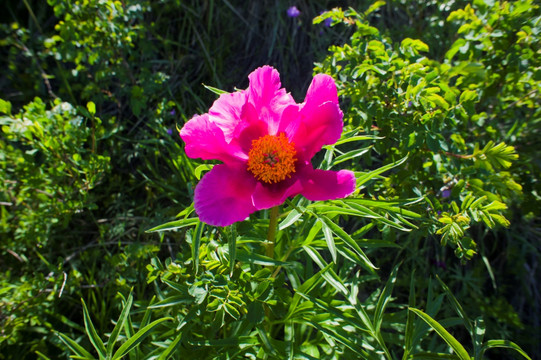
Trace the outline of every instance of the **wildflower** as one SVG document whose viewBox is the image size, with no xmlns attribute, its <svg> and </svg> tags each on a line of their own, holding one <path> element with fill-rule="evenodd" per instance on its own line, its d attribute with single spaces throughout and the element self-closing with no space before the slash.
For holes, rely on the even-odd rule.
<svg viewBox="0 0 541 360">
<path fill-rule="evenodd" d="M 342 119 L 343 115 L 339 107 L 336 86 L 332 78 L 323 74 L 315 75 L 303 103 L 297 104 L 289 93 L 282 89 L 278 72 L 268 65 L 257 69 L 249 75 L 248 89 L 233 93 L 221 94 L 206 114 L 194 116 L 179 132 L 186 145 L 185 150 L 188 157 L 219 160 L 224 163 L 215 166 L 201 180 L 195 189 L 194 200 L 195 210 L 203 222 L 217 226 L 226 226 L 245 219 L 253 212 L 282 204 L 287 198 L 300 194 L 312 201 L 328 200 L 346 197 L 355 190 L 355 178 L 353 172 L 347 170 L 333 171 L 314 169 L 310 160 L 324 145 L 333 144 L 340 138 L 343 125 Z"/>
<path fill-rule="evenodd" d="M 287 11 L 287 16 L 291 18 L 295 18 L 299 16 L 300 14 L 300 12 L 296 6 L 291 6 Z"/>
<path fill-rule="evenodd" d="M 167 130 L 167 134 L 170 135 L 174 134 L 173 133 L 173 129 L 172 128 L 168 128 Z"/>
</svg>

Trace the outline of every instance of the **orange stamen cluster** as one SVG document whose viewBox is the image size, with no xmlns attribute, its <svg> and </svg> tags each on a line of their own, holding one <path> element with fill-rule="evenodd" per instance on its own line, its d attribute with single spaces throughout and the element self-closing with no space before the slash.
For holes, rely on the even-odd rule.
<svg viewBox="0 0 541 360">
<path fill-rule="evenodd" d="M 282 132 L 279 136 L 267 135 L 252 141 L 252 147 L 249 152 L 248 165 L 248 170 L 251 171 L 258 180 L 268 183 L 277 183 L 291 177 L 291 173 L 295 173 L 296 152 L 294 146 Z"/>
</svg>

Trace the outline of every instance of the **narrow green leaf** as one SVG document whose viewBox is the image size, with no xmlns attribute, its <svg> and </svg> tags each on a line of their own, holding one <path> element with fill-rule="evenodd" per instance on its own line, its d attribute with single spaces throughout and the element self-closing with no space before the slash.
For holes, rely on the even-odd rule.
<svg viewBox="0 0 541 360">
<path fill-rule="evenodd" d="M 378 302 L 376 306 L 374 317 L 374 323 L 375 331 L 378 332 L 380 331 L 381 325 L 383 319 L 383 315 L 386 307 L 390 300 L 396 279 L 398 270 L 401 264 L 397 264 L 392 271 L 382 292 L 379 297 Z"/>
<path fill-rule="evenodd" d="M 228 239 L 229 261 L 230 265 L 230 275 L 232 275 L 235 267 L 236 253 L 236 243 L 237 237 L 236 224 L 234 224 L 230 226 L 231 232 L 230 236 Z"/>
<path fill-rule="evenodd" d="M 363 155 L 369 151 L 372 147 L 373 146 L 353 150 L 341 155 L 336 157 L 332 162 L 332 163 L 331 167 L 338 164 L 346 161 Z"/>
<path fill-rule="evenodd" d="M 206 89 L 216 94 L 216 95 L 220 95 L 223 94 L 228 93 L 227 91 L 223 90 L 210 86 L 203 84 L 202 84 Z"/>
<path fill-rule="evenodd" d="M 376 219 L 379 221 L 384 223 L 390 226 L 398 229 L 402 231 L 411 231 L 411 229 L 404 227 L 400 223 L 396 221 L 392 221 L 387 218 L 364 206 L 358 203 L 352 202 L 347 202 L 347 206 L 358 211 L 358 216 Z"/>
<path fill-rule="evenodd" d="M 413 312 L 417 315 L 431 327 L 455 352 L 460 359 L 465 360 L 471 360 L 470 356 L 460 342 L 449 333 L 444 327 L 431 317 L 429 315 L 418 309 L 409 307 L 408 309 Z"/>
<path fill-rule="evenodd" d="M 378 208 L 402 215 L 402 216 L 412 218 L 419 219 L 424 217 L 419 214 L 399 206 L 405 206 L 411 204 L 417 203 L 423 200 L 422 196 L 421 198 L 415 199 L 411 201 L 406 200 L 402 201 L 394 201 L 378 200 L 354 198 L 350 199 L 345 199 L 341 201 L 346 204 L 351 203 L 355 203 L 374 208 Z"/>
<path fill-rule="evenodd" d="M 474 359 L 478 359 L 482 358 L 481 354 L 482 350 L 482 344 L 485 333 L 486 328 L 485 327 L 483 319 L 479 317 L 475 320 L 474 324 L 472 338 L 473 336 L 474 354 Z"/>
<path fill-rule="evenodd" d="M 358 188 L 365 183 L 377 176 L 404 163 L 407 160 L 408 156 L 405 156 L 405 157 L 397 161 L 390 164 L 384 166 L 378 169 L 376 169 L 365 174 L 359 175 L 357 178 L 357 188 Z"/>
<path fill-rule="evenodd" d="M 92 344 L 98 353 L 100 358 L 106 358 L 106 349 L 103 342 L 99 337 L 93 325 L 87 308 L 85 303 L 83 299 L 81 299 L 83 307 L 84 323 L 86 332 Z"/>
<path fill-rule="evenodd" d="M 132 350 L 142 342 L 152 331 L 156 326 L 165 321 L 170 321 L 175 319 L 168 317 L 158 319 L 141 329 L 126 341 L 115 353 L 112 360 L 119 360 L 125 355 Z"/>
<path fill-rule="evenodd" d="M 414 327 L 414 315 L 408 311 L 407 316 L 405 332 L 405 348 L 404 353 L 402 359 L 405 360 L 407 359 L 414 345 L 413 341 Z M 416 306 L 416 301 L 415 284 L 416 280 L 415 277 L 415 269 L 412 270 L 410 281 L 410 286 L 408 304 L 409 307 L 412 308 Z"/>
<path fill-rule="evenodd" d="M 199 222 L 196 227 L 195 231 L 195 235 L 192 239 L 191 248 L 192 255 L 192 259 L 194 262 L 194 274 L 197 274 L 199 267 L 199 253 L 201 238 L 202 233 L 205 225 L 203 222 Z"/>
<path fill-rule="evenodd" d="M 159 231 L 162 231 L 173 230 L 185 227 L 197 225 L 199 223 L 199 219 L 197 218 L 190 218 L 186 219 L 182 219 L 173 221 L 157 226 L 146 231 L 148 233 Z"/>
<path fill-rule="evenodd" d="M 481 351 L 481 358 L 482 358 L 485 351 L 492 348 L 506 348 L 515 350 L 525 358 L 529 360 L 531 360 L 531 359 L 516 343 L 506 340 L 488 340 L 483 347 Z"/>
<path fill-rule="evenodd" d="M 337 253 L 333 235 L 332 231 L 328 225 L 322 220 L 322 228 L 323 232 L 327 245 L 328 249 L 330 252 L 334 263 L 336 263 L 337 257 Z"/>
<path fill-rule="evenodd" d="M 91 354 L 76 342 L 67 336 L 61 333 L 57 332 L 55 332 L 55 333 L 66 346 L 74 353 L 79 357 L 83 359 L 91 360 L 95 359 Z"/>
<path fill-rule="evenodd" d="M 463 319 L 465 327 L 469 333 L 473 336 L 472 323 L 464 310 L 461 305 L 453 294 L 444 282 L 440 278 L 440 277 L 436 275 L 438 281 L 444 290 L 452 306 L 459 316 Z"/>
<path fill-rule="evenodd" d="M 354 327 L 356 329 L 372 335 L 372 331 L 356 319 L 354 317 L 348 316 L 344 312 L 340 311 L 337 307 L 327 303 L 313 296 L 301 293 L 297 291 L 298 294 L 307 300 L 310 301 L 320 308 L 326 313 L 333 315 Z"/>
<path fill-rule="evenodd" d="M 360 135 L 358 136 L 354 136 L 338 140 L 333 146 L 337 146 L 346 143 L 355 141 L 370 140 L 379 140 L 385 138 L 383 137 L 372 135 Z M 325 149 L 329 146 L 324 146 Z"/>
<path fill-rule="evenodd" d="M 287 262 L 283 262 L 263 255 L 252 252 L 248 253 L 247 251 L 239 249 L 237 252 L 237 259 L 240 261 L 252 264 L 256 264 L 264 266 L 276 266 L 289 267 L 292 265 Z"/>
<path fill-rule="evenodd" d="M 444 359 L 449 360 L 454 360 L 459 359 L 459 357 L 453 354 L 432 353 L 415 353 L 417 354 L 413 354 L 411 358 L 413 359 L 424 360 L 440 360 Z"/>
<path fill-rule="evenodd" d="M 173 306 L 181 304 L 189 304 L 193 303 L 193 297 L 186 295 L 180 295 L 178 296 L 170 296 L 158 302 L 148 306 L 149 309 L 153 309 L 164 308 Z"/>
<path fill-rule="evenodd" d="M 309 324 L 320 331 L 330 336 L 330 337 L 346 346 L 361 358 L 366 359 L 373 359 L 370 355 L 356 344 L 350 340 L 351 334 L 344 334 L 344 331 L 341 331 L 340 328 L 329 329 L 313 321 L 310 321 Z"/>
<path fill-rule="evenodd" d="M 176 349 L 184 334 L 183 332 L 180 332 L 176 337 L 169 345 L 161 354 L 158 360 L 165 360 L 169 358 L 169 357 Z"/>
<path fill-rule="evenodd" d="M 127 318 L 129 315 L 130 311 L 133 301 L 133 297 L 131 293 L 130 293 L 117 322 L 108 340 L 107 345 L 106 351 L 109 358 L 112 356 L 114 346 Z"/>
<path fill-rule="evenodd" d="M 318 216 L 324 225 L 324 231 L 326 226 L 331 232 L 335 234 L 357 253 L 361 258 L 363 262 L 359 264 L 369 271 L 374 273 L 377 268 L 368 258 L 356 242 L 352 239 L 350 235 L 345 232 L 342 228 L 325 216 Z M 334 248 L 335 253 L 337 248 Z M 334 245 L 334 239 L 333 241 L 333 247 Z"/>
<path fill-rule="evenodd" d="M 275 350 L 271 343 L 268 335 L 266 331 L 262 325 L 258 325 L 256 328 L 258 332 L 263 345 L 269 353 L 274 355 L 275 356 L 277 355 Z"/>
<path fill-rule="evenodd" d="M 294 223 L 302 217 L 302 213 L 298 212 L 296 209 L 292 209 L 283 221 L 282 220 L 278 226 L 278 230 L 283 230 L 294 224 Z"/>
<path fill-rule="evenodd" d="M 320 284 L 323 280 L 322 274 L 327 271 L 327 269 L 331 268 L 332 264 L 328 264 L 325 268 L 322 269 L 307 280 L 297 289 L 292 301 L 291 302 L 288 312 L 284 318 L 286 320 L 290 319 L 295 313 L 299 304 L 301 297 L 297 292 L 301 293 L 306 294 L 310 293 L 314 288 Z"/>
</svg>

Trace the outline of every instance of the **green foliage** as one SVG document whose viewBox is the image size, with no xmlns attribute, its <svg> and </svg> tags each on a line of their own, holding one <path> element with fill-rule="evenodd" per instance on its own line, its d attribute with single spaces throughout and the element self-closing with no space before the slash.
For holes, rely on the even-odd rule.
<svg viewBox="0 0 541 360">
<path fill-rule="evenodd" d="M 540 155 L 539 151 L 541 7 L 532 0 L 508 2 L 451 0 L 350 2 L 358 9 L 329 9 L 329 1 L 299 2 L 300 17 L 286 17 L 290 2 L 265 0 L 241 4 L 233 1 L 63 0 L 8 2 L 11 21 L 0 25 L 0 62 L 5 70 L 0 79 L 1 165 L 0 359 L 77 357 L 87 359 L 235 359 L 377 359 L 523 357 L 539 354 L 539 233 Z M 218 94 L 246 86 L 240 82 L 255 67 L 268 63 L 280 69 L 283 85 L 295 95 L 305 93 L 316 58 L 315 72 L 331 73 L 337 83 L 346 126 L 342 139 L 318 154 L 314 163 L 323 169 L 352 169 L 358 181 L 355 194 L 346 199 L 314 204 L 301 197 L 290 199 L 280 209 L 274 245 L 267 240 L 273 211 L 262 211 L 229 228 L 210 228 L 198 220 L 191 205 L 195 183 L 215 164 L 188 159 L 175 132 L 192 114 L 205 112 Z"/>
<path fill-rule="evenodd" d="M 407 38 L 396 44 L 369 24 L 367 19 L 375 8 L 370 8 L 362 14 L 351 9 L 344 11 L 336 9 L 315 19 L 316 23 L 331 16 L 334 23 L 343 23 L 356 28 L 350 43 L 330 48 L 331 54 L 316 68 L 316 72 L 324 71 L 337 78 L 341 95 L 349 100 L 346 115 L 351 128 L 358 127 L 374 137 L 373 149 L 378 153 L 377 159 L 385 164 L 408 154 L 407 166 L 386 182 L 384 188 L 368 189 L 368 194 L 405 198 L 423 195 L 431 210 L 430 217 L 446 226 L 436 226 L 435 234 L 442 234 L 442 241 L 445 245 L 451 238 L 459 257 L 471 258 L 477 246 L 469 237 L 464 238 L 471 223 L 482 221 L 492 228 L 495 223 L 506 226 L 510 224 L 500 211 L 503 207 L 489 211 L 472 212 L 469 216 L 464 216 L 453 201 L 460 200 L 464 205 L 462 210 L 469 209 L 470 204 L 479 205 L 485 198 L 492 202 L 513 201 L 523 196 L 518 174 L 514 176 L 499 170 L 508 168 L 519 158 L 514 148 L 501 140 L 507 140 L 505 122 L 499 121 L 500 132 L 488 124 L 495 123 L 486 117 L 489 104 L 482 99 L 494 84 L 484 80 L 488 73 L 480 64 L 472 63 L 472 58 L 484 58 L 480 52 L 466 62 L 439 62 L 422 55 L 430 50 L 422 40 Z M 458 10 L 449 16 L 449 21 L 455 19 L 455 14 L 470 13 L 474 10 L 469 6 L 464 10 Z M 515 13 L 511 13 L 509 26 L 516 22 Z M 533 21 L 530 14 L 524 14 L 523 21 Z M 528 122 L 533 114 L 526 113 L 523 121 Z M 524 81 L 517 78 L 515 83 L 521 88 Z M 507 88 L 511 85 L 508 80 L 502 87 Z M 455 49 L 459 39 L 452 46 L 450 53 Z M 538 86 L 539 82 L 531 81 L 531 86 Z M 494 112 L 494 117 L 501 116 L 501 112 Z M 538 7 L 532 6 L 530 11 L 535 11 Z M 368 165 L 375 160 L 367 159 Z M 494 11 L 498 12 L 498 6 L 494 6 Z M 447 55 L 448 61 L 454 57 Z"/>
<path fill-rule="evenodd" d="M 10 103 L 2 100 L 4 116 L 0 120 L 3 139 L 0 143 L 1 159 L 1 173 L 0 178 L 3 208 L 2 215 L 2 233 L 10 235 L 14 241 L 8 245 L 11 251 L 19 252 L 36 245 L 45 246 L 47 240 L 51 235 L 51 228 L 56 226 L 63 227 L 67 226 L 72 216 L 78 211 L 95 206 L 89 194 L 91 190 L 97 186 L 109 170 L 109 158 L 96 152 L 98 143 L 106 134 L 100 119 L 91 115 L 86 118 L 78 114 L 76 109 L 70 104 L 56 100 L 52 109 L 48 110 L 46 105 L 39 97 L 17 114 L 12 116 Z"/>
</svg>

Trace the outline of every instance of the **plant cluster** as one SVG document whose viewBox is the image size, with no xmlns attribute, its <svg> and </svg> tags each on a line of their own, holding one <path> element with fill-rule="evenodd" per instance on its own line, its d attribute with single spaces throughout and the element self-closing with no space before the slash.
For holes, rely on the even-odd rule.
<svg viewBox="0 0 541 360">
<path fill-rule="evenodd" d="M 376 359 L 533 357 L 540 353 L 539 237 L 540 167 L 539 135 L 541 71 L 541 7 L 532 0 L 502 1 L 428 0 L 422 5 L 404 0 L 343 2 L 340 8 L 325 0 L 311 2 L 159 0 L 57 0 L 39 1 L 9 2 L 10 20 L 0 25 L 0 62 L 5 70 L 0 79 L 0 190 L 0 359 L 63 358 L 106 359 L 285 359 Z M 189 147 L 177 134 L 195 113 L 205 114 L 219 96 L 237 97 L 248 86 L 247 75 L 266 63 L 280 70 L 282 83 L 297 101 L 302 99 L 314 75 L 336 82 L 344 124 L 342 136 L 334 143 L 327 142 L 309 163 L 320 172 L 354 174 L 355 190 L 349 197 L 313 202 L 300 195 L 289 197 L 278 207 L 262 206 L 249 212 L 249 219 L 224 227 L 206 225 L 198 216 L 196 183 L 223 166 L 208 160 L 192 160 Z"/>
</svg>

